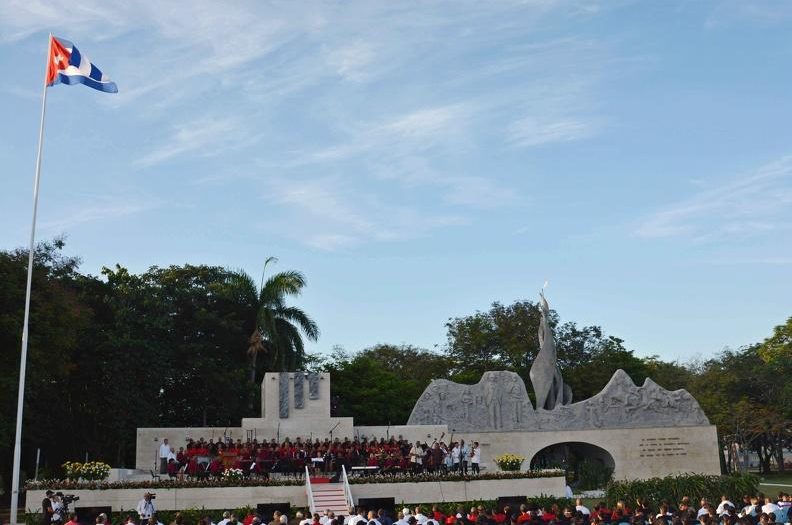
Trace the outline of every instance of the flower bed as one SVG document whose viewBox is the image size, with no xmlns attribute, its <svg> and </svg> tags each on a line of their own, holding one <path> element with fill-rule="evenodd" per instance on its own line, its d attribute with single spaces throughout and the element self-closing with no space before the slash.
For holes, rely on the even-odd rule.
<svg viewBox="0 0 792 525">
<path fill-rule="evenodd" d="M 200 488 L 223 487 L 293 486 L 302 486 L 305 482 L 303 478 L 280 478 L 276 479 L 254 478 L 233 479 L 225 476 L 216 479 L 131 481 L 108 482 L 102 481 L 51 480 L 27 481 L 24 487 L 29 490 L 81 490 L 136 489 Z M 350 484 L 393 483 L 420 482 L 494 480 L 536 478 L 545 478 L 563 476 L 563 471 L 551 469 L 517 472 L 494 472 L 477 475 L 464 475 L 456 473 L 438 474 L 427 473 L 412 475 L 386 475 L 354 476 L 349 478 Z"/>
</svg>

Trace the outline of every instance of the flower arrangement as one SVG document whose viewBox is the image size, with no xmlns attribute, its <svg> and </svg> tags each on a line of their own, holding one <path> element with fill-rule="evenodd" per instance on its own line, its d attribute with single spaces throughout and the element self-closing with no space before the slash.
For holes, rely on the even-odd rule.
<svg viewBox="0 0 792 525">
<path fill-rule="evenodd" d="M 237 468 L 229 468 L 224 470 L 222 474 L 222 478 L 227 481 L 234 482 L 240 481 L 244 478 L 244 474 L 242 470 Z"/>
<path fill-rule="evenodd" d="M 522 467 L 522 465 L 526 458 L 522 456 L 513 454 L 503 454 L 494 458 L 494 461 L 501 470 L 509 472 L 520 471 Z"/>
<path fill-rule="evenodd" d="M 67 461 L 61 466 L 64 470 L 65 475 L 68 480 L 76 480 L 80 478 L 81 472 L 82 464 L 78 462 L 71 462 Z"/>
<path fill-rule="evenodd" d="M 110 472 L 110 466 L 103 462 L 93 461 L 95 462 L 78 463 L 80 462 L 67 462 L 62 465 L 67 479 L 70 480 L 77 480 L 81 478 L 87 481 L 100 481 L 106 479 Z"/>
<path fill-rule="evenodd" d="M 217 478 L 197 479 L 165 479 L 158 481 L 123 481 L 113 482 L 101 481 L 49 480 L 27 481 L 25 487 L 30 490 L 74 490 L 85 489 L 98 490 L 121 489 L 160 489 L 226 487 L 289 486 L 304 486 L 305 480 L 299 477 L 280 477 L 266 478 L 250 477 L 228 478 L 223 475 Z M 368 476 L 353 476 L 348 479 L 351 484 L 388 483 L 411 483 L 422 482 L 491 480 L 541 478 L 563 476 L 563 472 L 555 469 L 545 469 L 543 470 L 513 471 L 509 472 L 495 471 L 482 473 L 478 475 L 449 472 L 445 473 L 429 473 L 402 475 L 377 474 Z"/>
</svg>

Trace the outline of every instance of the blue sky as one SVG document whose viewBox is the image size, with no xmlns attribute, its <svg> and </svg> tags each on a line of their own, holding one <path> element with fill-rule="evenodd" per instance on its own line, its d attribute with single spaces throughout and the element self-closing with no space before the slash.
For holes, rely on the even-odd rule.
<svg viewBox="0 0 792 525">
<path fill-rule="evenodd" d="M 335 344 L 352 351 L 380 342 L 443 345 L 446 319 L 489 308 L 490 302 L 534 298 L 543 282 L 549 279 L 548 298 L 564 320 L 600 325 L 639 354 L 686 360 L 761 340 L 792 313 L 792 38 L 792 4 L 785 2 L 508 1 L 496 2 L 186 2 L 74 0 L 7 0 L 0 4 L 0 67 L 9 74 L 1 87 L 3 124 L 0 128 L 0 248 L 26 244 L 47 32 L 70 39 L 120 86 L 116 96 L 77 86 L 55 86 L 49 93 L 38 238 L 67 234 L 67 250 L 84 258 L 83 271 L 94 273 L 117 262 L 139 272 L 153 265 L 204 263 L 245 269 L 257 276 L 267 255 L 279 256 L 279 268 L 305 271 L 310 284 L 298 303 L 317 318 L 323 337 L 312 351 L 327 351 Z"/>
</svg>

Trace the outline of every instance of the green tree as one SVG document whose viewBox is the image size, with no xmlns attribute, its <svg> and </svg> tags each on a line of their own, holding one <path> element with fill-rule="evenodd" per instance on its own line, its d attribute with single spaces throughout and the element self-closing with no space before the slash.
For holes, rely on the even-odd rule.
<svg viewBox="0 0 792 525">
<path fill-rule="evenodd" d="M 450 319 L 447 323 L 447 344 L 445 350 L 450 362 L 451 380 L 470 383 L 477 382 L 486 370 L 511 370 L 519 375 L 530 385 L 528 374 L 532 363 L 539 350 L 537 333 L 541 315 L 538 303 L 527 301 L 519 301 L 507 306 L 495 302 L 488 312 L 477 312 L 469 316 Z M 617 368 L 623 368 L 636 382 L 641 383 L 647 375 L 646 364 L 631 351 L 625 348 L 621 339 L 606 335 L 599 326 L 578 327 L 574 322 L 559 324 L 558 314 L 551 310 L 550 323 L 554 328 L 558 357 L 558 363 L 566 382 L 570 384 L 575 399 L 583 399 L 601 391 Z"/>
<path fill-rule="evenodd" d="M 437 353 L 407 345 L 394 345 L 380 344 L 357 353 L 351 356 L 339 348 L 335 349 L 330 358 L 323 364 L 322 369 L 332 374 L 331 392 L 339 416 L 354 417 L 357 425 L 406 424 L 415 403 L 431 380 L 449 377 L 448 358 Z"/>
<path fill-rule="evenodd" d="M 296 370 L 303 366 L 306 356 L 304 348 L 303 335 L 312 342 L 319 339 L 319 327 L 302 309 L 287 304 L 287 299 L 300 295 L 306 284 L 305 275 L 296 271 L 286 271 L 277 273 L 265 279 L 267 266 L 278 260 L 270 256 L 265 262 L 259 287 L 250 275 L 242 271 L 234 272 L 229 281 L 236 293 L 243 301 L 251 306 L 251 311 L 255 318 L 254 328 L 248 339 L 247 352 L 251 365 L 251 381 L 256 383 L 263 370 Z M 268 362 L 262 364 L 260 356 L 268 356 Z"/>
</svg>

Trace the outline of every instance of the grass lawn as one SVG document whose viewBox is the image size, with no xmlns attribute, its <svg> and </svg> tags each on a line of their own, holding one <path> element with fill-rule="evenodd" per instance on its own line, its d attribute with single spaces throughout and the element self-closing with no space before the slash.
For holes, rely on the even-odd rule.
<svg viewBox="0 0 792 525">
<path fill-rule="evenodd" d="M 760 482 L 759 489 L 765 493 L 774 496 L 780 491 L 789 493 L 792 492 L 792 472 L 787 472 L 783 474 L 775 473 L 764 475 L 760 475 Z"/>
</svg>

